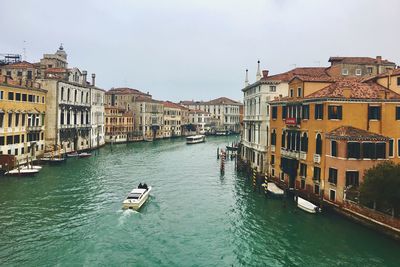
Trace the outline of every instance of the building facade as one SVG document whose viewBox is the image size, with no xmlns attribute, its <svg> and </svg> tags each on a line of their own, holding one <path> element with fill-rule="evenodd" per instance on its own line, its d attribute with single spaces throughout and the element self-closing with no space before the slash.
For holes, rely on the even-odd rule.
<svg viewBox="0 0 400 267">
<path fill-rule="evenodd" d="M 163 103 L 164 117 L 164 125 L 163 134 L 165 138 L 182 136 L 182 106 L 179 105 L 169 101 L 164 101 Z"/>
<path fill-rule="evenodd" d="M 119 143 L 126 142 L 135 140 L 134 131 L 134 115 L 133 111 L 127 111 L 123 108 L 111 107 L 105 107 L 105 139 L 108 144 L 112 142 Z"/>
<path fill-rule="evenodd" d="M 388 160 L 399 162 L 400 132 L 400 95 L 374 82 L 365 82 L 349 79 L 331 83 L 307 95 L 289 97 L 271 102 L 271 141 L 269 163 L 271 168 L 268 174 L 271 179 L 283 185 L 311 198 L 322 199 L 340 205 L 349 200 L 356 200 L 359 185 L 363 182 L 364 171 L 381 161 Z M 308 91 L 303 87 L 303 93 Z"/>
<path fill-rule="evenodd" d="M 0 77 L 0 154 L 14 155 L 18 164 L 23 164 L 28 160 L 30 161 L 42 156 L 45 149 L 45 134 L 46 100 L 46 90 L 40 89 L 39 85 L 31 82 L 26 87 L 17 83 L 9 81 L 7 77 Z"/>
<path fill-rule="evenodd" d="M 202 110 L 189 110 L 189 121 L 192 126 L 191 130 L 196 132 L 198 134 L 203 134 L 210 133 L 211 131 L 211 118 L 212 118 L 211 114 Z"/>
</svg>

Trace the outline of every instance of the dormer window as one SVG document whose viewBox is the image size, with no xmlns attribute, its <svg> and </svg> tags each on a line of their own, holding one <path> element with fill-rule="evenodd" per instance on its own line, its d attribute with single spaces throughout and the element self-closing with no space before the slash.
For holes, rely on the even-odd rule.
<svg viewBox="0 0 400 267">
<path fill-rule="evenodd" d="M 356 73 L 354 73 L 358 76 L 361 76 L 362 74 L 362 70 L 360 69 L 356 69 Z"/>
<path fill-rule="evenodd" d="M 293 97 L 294 95 L 294 90 L 292 89 L 290 89 L 290 97 Z"/>
<path fill-rule="evenodd" d="M 348 69 L 342 69 L 342 75 L 343 75 L 347 76 L 348 74 Z"/>
<path fill-rule="evenodd" d="M 302 95 L 302 88 L 298 88 L 297 91 L 297 97 L 301 97 Z"/>
</svg>

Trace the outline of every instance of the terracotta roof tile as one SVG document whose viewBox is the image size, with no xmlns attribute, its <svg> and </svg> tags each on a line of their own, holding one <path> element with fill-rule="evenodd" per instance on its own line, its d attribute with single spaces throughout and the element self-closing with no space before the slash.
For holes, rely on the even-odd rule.
<svg viewBox="0 0 400 267">
<path fill-rule="evenodd" d="M 181 105 L 174 103 L 170 101 L 163 101 L 164 108 L 165 107 L 169 108 L 182 109 L 183 107 Z"/>
<path fill-rule="evenodd" d="M 379 61 L 377 58 L 365 57 L 330 57 L 329 60 L 329 62 L 333 62 L 338 61 L 341 63 L 348 64 L 372 64 L 370 65 L 379 64 L 396 64 L 390 61 L 381 59 L 379 63 Z"/>
<path fill-rule="evenodd" d="M 142 92 L 136 89 L 124 87 L 125 88 L 113 88 L 106 92 L 106 94 L 124 94 L 131 95 L 129 94 L 135 95 L 139 95 L 144 96 L 151 97 L 151 95 L 147 93 Z"/>
<path fill-rule="evenodd" d="M 334 83 L 316 92 L 305 97 L 306 99 L 319 98 L 336 98 L 359 99 L 400 99 L 400 95 L 376 83 L 370 82 L 362 82 L 355 80 L 350 80 L 346 79 Z"/>
<path fill-rule="evenodd" d="M 371 132 L 361 129 L 350 126 L 342 126 L 338 128 L 337 128 L 326 134 L 325 135 L 326 138 L 340 140 L 348 140 L 361 141 L 365 140 L 372 141 L 387 141 L 390 139 L 387 137 Z"/>
</svg>

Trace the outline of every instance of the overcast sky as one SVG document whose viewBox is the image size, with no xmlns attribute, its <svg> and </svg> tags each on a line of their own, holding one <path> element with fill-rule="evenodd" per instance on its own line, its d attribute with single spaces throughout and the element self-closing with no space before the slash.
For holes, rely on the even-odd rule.
<svg viewBox="0 0 400 267">
<path fill-rule="evenodd" d="M 54 53 L 62 42 L 68 55 L 69 67 L 75 67 L 97 74 L 97 86 L 108 90 L 112 87 L 127 86 L 151 93 L 155 99 L 168 100 L 207 100 L 221 96 L 241 100 L 245 69 L 249 68 L 250 82 L 255 81 L 256 61 L 261 59 L 261 66 L 272 74 L 286 71 L 296 66 L 327 66 L 329 56 L 367 56 L 374 57 L 378 55 L 400 64 L 399 33 L 398 29 L 400 5 L 398 0 L 334 0 L 328 1 L 312 0 L 118 0 L 56 1 L 46 0 L 1 0 L 0 31 L 0 53 L 22 53 L 25 45 L 27 61 L 37 62 L 44 53 Z"/>
</svg>

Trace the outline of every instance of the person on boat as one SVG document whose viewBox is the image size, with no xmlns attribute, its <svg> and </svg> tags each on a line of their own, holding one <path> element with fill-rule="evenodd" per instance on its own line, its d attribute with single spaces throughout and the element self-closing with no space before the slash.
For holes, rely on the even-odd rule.
<svg viewBox="0 0 400 267">
<path fill-rule="evenodd" d="M 143 186 L 141 182 L 138 186 L 139 189 L 143 188 Z"/>
<path fill-rule="evenodd" d="M 147 184 L 145 182 L 143 185 L 143 188 L 147 190 L 148 188 Z"/>
</svg>

